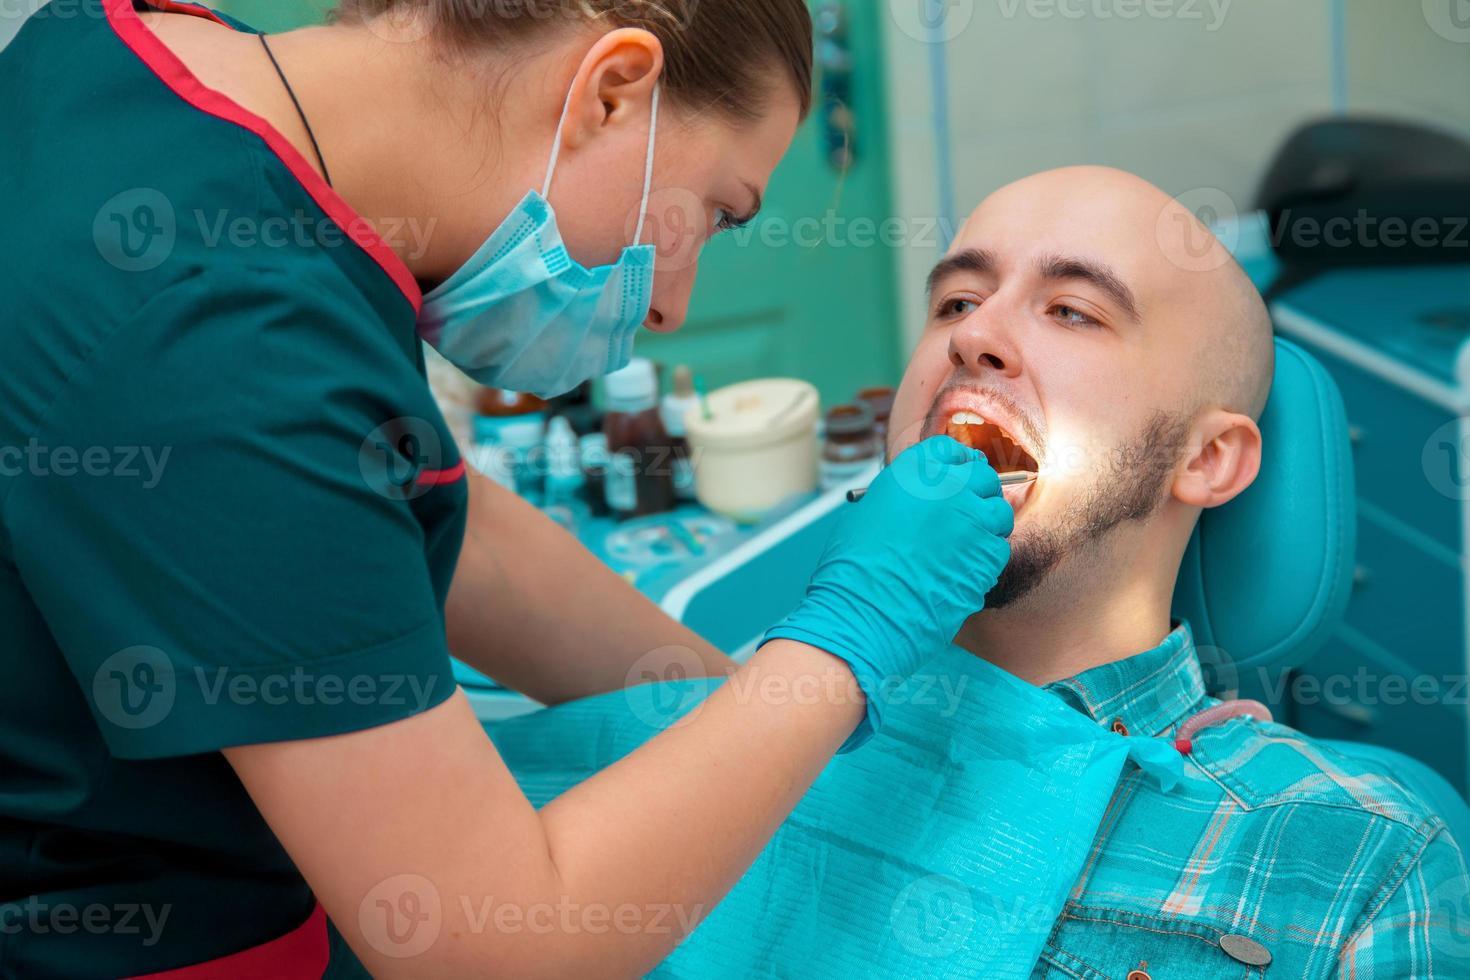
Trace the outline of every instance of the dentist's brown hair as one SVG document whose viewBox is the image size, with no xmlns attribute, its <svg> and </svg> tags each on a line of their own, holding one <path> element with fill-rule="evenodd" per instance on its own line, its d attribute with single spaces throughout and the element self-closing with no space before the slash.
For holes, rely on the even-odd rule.
<svg viewBox="0 0 1470 980">
<path fill-rule="evenodd" d="M 717 109 L 734 122 L 753 121 L 762 115 L 774 88 L 770 73 L 783 71 L 797 93 L 803 119 L 812 103 L 813 27 L 805 0 L 343 0 L 333 15 L 336 22 L 358 23 L 380 15 L 422 12 L 436 37 L 462 50 L 485 44 L 504 46 L 568 24 L 645 29 L 658 38 L 664 49 L 664 91 L 669 98 L 692 110 Z"/>
</svg>

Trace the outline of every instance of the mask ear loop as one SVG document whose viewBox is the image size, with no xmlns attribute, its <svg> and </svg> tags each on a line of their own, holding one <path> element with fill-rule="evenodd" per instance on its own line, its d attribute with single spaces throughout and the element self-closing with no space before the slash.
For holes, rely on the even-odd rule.
<svg viewBox="0 0 1470 980">
<path fill-rule="evenodd" d="M 652 99 L 651 118 L 646 155 L 645 175 L 642 198 L 640 205 L 635 245 L 642 245 L 644 223 L 647 215 L 651 189 L 657 128 L 659 115 L 661 92 L 661 84 L 655 83 Z"/>
<path fill-rule="evenodd" d="M 647 215 L 651 191 L 655 147 L 661 96 L 661 84 L 656 82 L 652 97 L 650 126 L 646 152 L 645 173 L 637 227 L 635 245 L 642 244 L 643 228 Z M 564 127 L 569 111 L 573 92 L 569 90 L 554 137 L 554 143 L 541 193 L 542 198 L 547 200 L 561 149 Z"/>
<path fill-rule="evenodd" d="M 542 199 L 548 199 L 549 191 L 551 186 L 556 165 L 559 157 L 564 129 L 572 98 L 572 88 L 568 92 L 555 134 L 552 150 L 541 193 Z"/>
</svg>

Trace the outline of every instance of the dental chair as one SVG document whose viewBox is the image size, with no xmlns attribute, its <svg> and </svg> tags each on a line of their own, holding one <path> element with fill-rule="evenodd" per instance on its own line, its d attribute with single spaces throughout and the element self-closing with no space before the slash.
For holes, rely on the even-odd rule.
<svg viewBox="0 0 1470 980">
<path fill-rule="evenodd" d="M 1241 697 L 1260 697 L 1255 678 L 1278 675 L 1303 664 L 1322 646 L 1341 620 L 1348 601 L 1355 553 L 1356 507 L 1353 467 L 1345 412 L 1337 387 L 1320 363 L 1295 344 L 1278 337 L 1276 376 L 1260 425 L 1268 450 L 1256 482 L 1228 505 L 1204 511 L 1184 556 L 1173 600 L 1173 616 L 1190 622 L 1208 682 L 1216 681 L 1214 695 L 1239 686 Z M 827 495 L 680 583 L 661 599 L 664 610 L 736 657 L 751 649 L 767 624 L 783 618 L 800 596 L 843 501 L 841 492 Z M 1463 850 L 1470 850 L 1470 807 L 1450 783 L 1423 763 L 1388 749 L 1352 742 L 1321 740 L 1323 744 L 1353 758 L 1379 764 L 1440 814 Z"/>
<path fill-rule="evenodd" d="M 1184 557 L 1173 599 L 1173 615 L 1190 622 L 1209 683 L 1211 673 L 1224 686 L 1240 685 L 1244 697 L 1255 696 L 1254 677 L 1277 676 L 1306 662 L 1326 641 L 1340 621 L 1350 595 L 1356 536 L 1356 496 L 1346 415 L 1337 387 L 1320 363 L 1294 343 L 1276 339 L 1276 376 L 1260 425 L 1267 450 L 1260 473 L 1252 486 L 1225 506 L 1204 511 Z M 1378 765 L 1427 802 L 1444 820 L 1463 851 L 1470 850 L 1470 807 L 1448 781 L 1420 761 L 1385 748 L 1356 742 L 1320 740 L 1322 744 L 1350 757 Z"/>
</svg>

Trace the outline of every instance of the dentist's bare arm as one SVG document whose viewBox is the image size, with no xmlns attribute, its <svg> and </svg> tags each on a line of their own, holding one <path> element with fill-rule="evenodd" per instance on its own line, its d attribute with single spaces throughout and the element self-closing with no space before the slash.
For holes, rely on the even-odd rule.
<svg viewBox="0 0 1470 980">
<path fill-rule="evenodd" d="M 692 652 L 677 657 L 685 670 L 699 664 L 706 675 L 721 676 L 735 669 L 735 663 L 696 634 L 669 618 L 643 595 L 586 550 L 574 537 L 516 494 L 482 476 L 470 474 L 470 512 L 463 546 L 446 607 L 448 638 L 456 656 L 505 685 L 549 705 L 626 687 L 630 670 L 647 652 L 671 646 Z"/>
<path fill-rule="evenodd" d="M 461 693 L 421 715 L 367 731 L 325 738 L 227 749 L 223 754 L 339 929 L 374 976 L 384 978 L 639 976 L 671 952 L 687 927 L 711 909 L 739 877 L 858 722 L 864 710 L 850 671 L 840 660 L 800 642 L 772 640 L 682 723 L 536 812 L 522 794 Z M 413 950 L 432 931 L 434 940 L 412 956 L 393 955 Z"/>
</svg>

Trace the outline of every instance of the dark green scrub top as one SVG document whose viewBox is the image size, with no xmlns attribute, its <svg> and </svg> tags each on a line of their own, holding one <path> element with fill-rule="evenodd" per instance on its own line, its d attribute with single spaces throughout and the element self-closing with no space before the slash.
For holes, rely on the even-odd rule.
<svg viewBox="0 0 1470 980">
<path fill-rule="evenodd" d="M 54 0 L 26 24 L 0 58 L 0 197 L 9 209 L 0 243 L 0 789 L 0 977 L 121 977 L 190 965 L 264 943 L 301 925 L 315 905 L 309 890 L 218 750 L 223 747 L 333 735 L 398 721 L 440 703 L 454 691 L 442 610 L 464 529 L 466 491 L 461 460 L 427 387 L 415 324 L 419 292 L 406 268 L 269 126 L 203 86 L 143 27 L 130 0 Z M 350 954 L 334 956 L 330 977 L 361 971 Z"/>
</svg>

